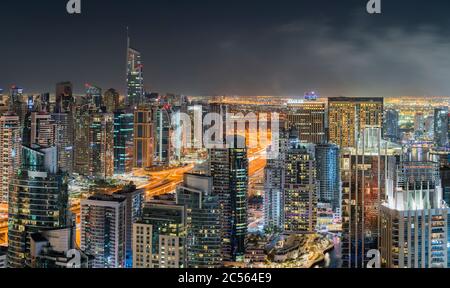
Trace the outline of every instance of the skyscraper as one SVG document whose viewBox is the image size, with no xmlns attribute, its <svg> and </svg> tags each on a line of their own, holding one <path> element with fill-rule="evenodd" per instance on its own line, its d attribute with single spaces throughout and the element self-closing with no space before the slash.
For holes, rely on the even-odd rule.
<svg viewBox="0 0 450 288">
<path fill-rule="evenodd" d="M 154 109 L 153 116 L 154 116 L 155 140 L 154 150 L 155 154 L 155 160 L 156 164 L 161 165 L 169 165 L 171 158 L 171 119 L 170 112 L 167 106 L 163 107 L 159 106 Z"/>
<path fill-rule="evenodd" d="M 71 82 L 61 82 L 56 84 L 56 104 L 55 111 L 48 111 L 46 112 L 65 113 L 69 113 L 72 109 L 75 102 L 75 100 L 73 96 L 73 86 Z"/>
<path fill-rule="evenodd" d="M 106 108 L 106 111 L 109 113 L 113 113 L 120 108 L 120 95 L 116 90 L 111 88 L 106 91 L 104 95 L 104 99 L 103 101 Z"/>
<path fill-rule="evenodd" d="M 287 136 L 285 132 L 281 132 L 279 142 L 279 152 L 276 158 L 267 159 L 267 163 L 265 167 L 264 176 L 264 225 L 265 229 L 282 231 L 284 228 L 284 204 L 285 158 L 285 154 L 287 147 Z"/>
<path fill-rule="evenodd" d="M 364 128 L 370 126 L 377 126 L 381 127 L 383 123 L 383 110 L 384 102 L 383 98 L 361 98 L 340 97 L 336 98 L 329 98 L 329 110 L 328 114 L 329 128 L 329 142 L 339 145 L 341 148 L 352 147 L 356 147 L 356 141 Z"/>
<path fill-rule="evenodd" d="M 55 144 L 57 148 L 58 152 L 58 164 L 61 170 L 65 172 L 72 173 L 73 171 L 74 147 L 74 136 L 75 138 L 74 124 L 75 120 L 74 119 L 73 113 L 71 110 L 66 113 L 55 113 L 51 114 L 51 118 L 55 125 Z"/>
<path fill-rule="evenodd" d="M 133 262 L 132 264 L 133 256 L 132 244 L 133 240 L 133 224 L 142 216 L 144 203 L 145 199 L 145 191 L 141 189 L 136 189 L 136 185 L 128 185 L 120 191 L 115 193 L 114 195 L 126 198 L 125 220 L 126 228 L 126 234 L 125 238 L 126 246 L 126 258 L 125 267 L 129 268 L 133 267 Z"/>
<path fill-rule="evenodd" d="M 308 143 L 321 144 L 326 142 L 326 103 L 324 103 L 313 101 L 306 101 L 300 104 L 290 105 L 287 117 L 288 129 L 295 128 L 298 133 L 299 140 L 303 143 Z"/>
<path fill-rule="evenodd" d="M 425 117 L 423 113 L 421 112 L 419 112 L 415 114 L 414 119 L 414 131 L 416 135 L 420 136 L 424 133 L 425 129 Z"/>
<path fill-rule="evenodd" d="M 354 268 L 362 268 L 366 266 L 368 261 L 368 252 L 373 249 L 378 249 L 380 232 L 379 231 L 380 221 L 379 208 L 387 195 L 386 190 L 392 183 L 396 166 L 402 153 L 402 147 L 396 144 L 382 140 L 380 127 L 366 127 L 358 140 L 358 145 L 354 148 L 344 148 L 341 152 L 342 205 L 342 220 L 343 224 L 342 253 L 343 267 Z"/>
<path fill-rule="evenodd" d="M 89 159 L 90 127 L 90 122 L 91 118 L 89 112 L 84 105 L 80 107 L 77 107 L 75 114 L 75 122 L 74 124 L 75 128 L 74 130 L 76 137 L 74 137 L 74 161 L 73 165 L 74 169 L 74 173 L 86 176 L 90 175 L 89 174 Z"/>
<path fill-rule="evenodd" d="M 102 90 L 101 88 L 93 85 L 87 84 L 86 85 L 86 99 L 97 109 L 99 109 L 103 107 L 104 103 L 103 104 Z"/>
<path fill-rule="evenodd" d="M 185 268 L 185 250 L 186 228 L 185 207 L 169 201 L 153 201 L 145 205 L 141 219 L 136 222 L 133 226 L 133 268 Z"/>
<path fill-rule="evenodd" d="M 59 173 L 57 165 L 57 147 L 43 148 L 34 145 L 35 148 L 23 147 L 22 153 L 21 168 L 12 181 L 9 199 L 9 218 L 8 241 L 9 245 L 8 254 L 8 267 L 15 268 L 20 268 L 30 265 L 31 258 L 30 253 L 30 235 L 44 229 L 64 228 L 69 225 L 68 208 L 68 187 L 66 175 Z"/>
<path fill-rule="evenodd" d="M 213 195 L 213 181 L 212 177 L 204 175 L 185 174 L 183 184 L 177 188 L 177 204 L 185 206 L 186 212 L 186 225 L 187 229 L 186 242 L 186 259 L 188 268 L 217 268 L 222 266 L 221 245 L 221 217 L 219 195 Z"/>
<path fill-rule="evenodd" d="M 284 230 L 289 233 L 308 232 L 314 232 L 317 221 L 317 196 L 318 188 L 316 174 L 314 145 L 310 144 L 304 144 L 294 141 L 286 152 L 285 164 L 284 195 Z"/>
<path fill-rule="evenodd" d="M 239 147 L 241 145 L 236 145 L 232 148 L 215 148 L 209 150 L 209 170 L 213 180 L 213 194 L 219 196 L 221 208 L 221 219 L 222 225 L 221 229 L 222 237 L 222 253 L 223 261 L 244 262 L 247 228 L 247 213 L 248 173 L 249 165 L 247 157 L 247 149 Z M 246 143 L 242 136 L 231 136 L 230 140 L 234 137 L 234 143 Z"/>
<path fill-rule="evenodd" d="M 134 141 L 133 164 L 133 168 L 146 168 L 152 166 L 153 160 L 153 134 L 152 113 L 150 109 L 142 107 L 140 107 L 134 111 L 134 136 L 133 141 Z"/>
<path fill-rule="evenodd" d="M 449 111 L 448 107 L 442 107 L 444 108 L 439 108 L 435 109 L 434 116 L 434 141 L 436 146 L 439 147 L 445 147 L 448 145 L 449 141 Z"/>
<path fill-rule="evenodd" d="M 55 122 L 50 114 L 46 112 L 31 112 L 31 144 L 35 144 L 44 147 L 49 147 L 56 146 L 56 126 Z"/>
<path fill-rule="evenodd" d="M 95 195 L 81 201 L 81 250 L 87 254 L 94 256 L 93 268 L 124 268 L 126 256 L 126 198 L 108 195 Z"/>
<path fill-rule="evenodd" d="M 9 105 L 9 110 L 11 111 L 15 111 L 15 108 L 18 106 L 16 105 L 21 105 L 23 98 L 23 93 L 24 89 L 15 85 L 13 85 L 10 90 Z"/>
<path fill-rule="evenodd" d="M 315 156 L 317 171 L 317 178 L 319 187 L 318 192 L 318 202 L 331 204 L 331 207 L 335 213 L 341 210 L 341 191 L 340 186 L 341 182 L 340 177 L 340 151 L 338 146 L 334 144 L 322 144 L 315 147 Z"/>
<path fill-rule="evenodd" d="M 397 176 L 394 184 L 388 192 L 387 200 L 381 207 L 381 235 L 380 248 L 382 264 L 385 268 L 447 268 L 448 224 L 449 207 L 442 199 L 442 190 L 438 163 L 428 162 L 405 162 L 400 164 L 396 172 Z"/>
<path fill-rule="evenodd" d="M 131 172 L 133 167 L 133 149 L 134 126 L 134 113 L 128 113 L 123 110 L 117 110 L 114 114 L 114 174 L 122 174 Z"/>
<path fill-rule="evenodd" d="M 89 142 L 88 159 L 89 175 L 93 177 L 107 178 L 112 176 L 114 172 L 114 129 L 113 114 L 105 113 L 95 112 L 90 114 L 89 133 Z"/>
<path fill-rule="evenodd" d="M 387 109 L 385 112 L 384 123 L 383 125 L 384 139 L 395 143 L 399 141 L 400 139 L 399 115 L 399 111 L 392 109 Z"/>
<path fill-rule="evenodd" d="M 140 52 L 130 47 L 130 39 L 127 34 L 127 89 L 126 104 L 130 106 L 136 106 L 142 103 L 145 94 L 144 87 L 143 69 L 143 65 Z"/>
<path fill-rule="evenodd" d="M 0 156 L 0 203 L 8 203 L 10 184 L 16 172 L 19 168 L 20 163 L 21 147 L 20 124 L 19 117 L 11 112 L 9 112 L 0 117 L 0 147 L 1 151 Z"/>
</svg>

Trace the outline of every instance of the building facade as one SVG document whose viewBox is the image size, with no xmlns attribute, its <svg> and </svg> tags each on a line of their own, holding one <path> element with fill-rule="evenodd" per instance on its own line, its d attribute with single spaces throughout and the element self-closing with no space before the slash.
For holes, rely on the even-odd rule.
<svg viewBox="0 0 450 288">
<path fill-rule="evenodd" d="M 389 192 L 388 198 L 381 208 L 381 236 L 380 247 L 382 266 L 386 268 L 447 268 L 448 254 L 448 215 L 450 211 L 447 204 L 442 200 L 442 190 L 438 163 L 430 162 L 403 162 L 398 168 L 395 183 Z"/>
<path fill-rule="evenodd" d="M 186 225 L 187 229 L 186 242 L 186 260 L 188 268 L 217 268 L 222 266 L 221 243 L 222 245 L 221 234 L 221 217 L 219 196 L 213 194 L 213 181 L 212 177 L 204 175 L 185 174 L 183 184 L 177 188 L 177 204 L 185 206 L 186 212 Z"/>
<path fill-rule="evenodd" d="M 380 232 L 380 217 L 379 208 L 387 196 L 386 188 L 391 185 L 394 178 L 396 166 L 402 153 L 401 146 L 381 139 L 381 129 L 377 127 L 367 127 L 363 132 L 356 148 L 347 148 L 342 150 L 341 157 L 342 205 L 342 254 L 343 268 L 362 268 L 367 266 L 368 260 L 368 251 L 379 248 Z"/>
<path fill-rule="evenodd" d="M 374 126 L 382 127 L 383 123 L 383 113 L 384 102 L 383 98 L 367 98 L 333 97 L 328 100 L 329 142 L 339 145 L 340 148 L 355 147 L 357 140 L 360 136 L 361 132 L 365 127 Z"/>
<path fill-rule="evenodd" d="M 8 239 L 9 246 L 8 251 L 8 267 L 15 268 L 22 268 L 28 265 L 31 260 L 30 249 L 30 235 L 44 229 L 50 229 L 67 227 L 69 223 L 68 208 L 68 180 L 65 174 L 60 173 L 57 166 L 57 147 L 45 148 L 33 147 L 35 148 L 23 147 L 21 168 L 18 173 L 11 182 L 11 186 L 9 198 Z"/>
<path fill-rule="evenodd" d="M 93 268 L 124 268 L 126 257 L 126 198 L 107 195 L 95 195 L 81 201 L 81 250 L 94 257 L 93 264 Z"/>
<path fill-rule="evenodd" d="M 213 194 L 218 195 L 220 199 L 221 210 L 222 212 L 221 219 L 222 225 L 221 229 L 222 237 L 222 253 L 223 261 L 236 262 L 244 262 L 247 230 L 247 209 L 248 205 L 247 201 L 248 187 L 248 173 L 249 165 L 247 155 L 247 148 L 217 148 L 209 150 L 209 170 L 213 180 Z M 233 143 L 245 143 L 245 140 L 241 139 L 238 135 Z"/>
<path fill-rule="evenodd" d="M 318 186 L 316 174 L 314 145 L 310 144 L 301 144 L 298 142 L 293 142 L 290 146 L 286 153 L 285 163 L 284 188 L 284 232 L 291 233 L 307 232 L 314 233 L 317 222 L 317 198 Z"/>
<path fill-rule="evenodd" d="M 326 142 L 326 107 L 326 103 L 314 101 L 306 101 L 303 103 L 290 106 L 287 116 L 288 129 L 295 128 L 298 133 L 299 140 L 303 143 L 308 143 L 321 144 Z"/>
<path fill-rule="evenodd" d="M 185 206 L 178 205 L 173 202 L 155 201 L 146 203 L 140 220 L 133 224 L 133 268 L 186 268 L 186 249 L 185 245 L 186 233 L 186 229 Z"/>
</svg>

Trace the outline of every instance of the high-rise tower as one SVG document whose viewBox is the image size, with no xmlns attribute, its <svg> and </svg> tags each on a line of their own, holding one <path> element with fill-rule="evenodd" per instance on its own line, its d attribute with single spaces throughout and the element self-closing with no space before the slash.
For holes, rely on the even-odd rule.
<svg viewBox="0 0 450 288">
<path fill-rule="evenodd" d="M 11 188 L 9 198 L 9 220 L 8 241 L 9 245 L 8 254 L 8 266 L 12 268 L 20 268 L 30 265 L 31 256 L 30 253 L 30 235 L 39 231 L 47 229 L 63 228 L 69 226 L 68 207 L 68 181 L 66 175 L 58 172 L 57 161 L 57 147 L 43 148 L 36 146 L 32 148 L 23 146 L 21 168 L 18 173 L 11 182 Z"/>
<path fill-rule="evenodd" d="M 144 95 L 144 90 L 143 67 L 141 53 L 135 49 L 130 46 L 130 39 L 127 28 L 127 83 L 126 104 L 132 106 L 136 106 L 143 102 Z"/>
<path fill-rule="evenodd" d="M 245 241 L 247 234 L 247 211 L 248 173 L 249 165 L 247 155 L 247 148 L 237 146 L 230 148 L 217 148 L 209 150 L 209 170 L 213 180 L 213 194 L 219 196 L 221 208 L 221 219 L 222 225 L 221 229 L 222 237 L 222 255 L 224 261 L 243 262 L 245 254 Z M 239 140 L 240 136 L 234 136 L 236 143 L 245 143 L 245 140 Z"/>
</svg>

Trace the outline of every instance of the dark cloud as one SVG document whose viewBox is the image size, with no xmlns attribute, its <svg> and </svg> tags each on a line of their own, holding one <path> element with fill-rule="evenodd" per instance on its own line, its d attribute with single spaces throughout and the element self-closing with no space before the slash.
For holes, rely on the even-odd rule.
<svg viewBox="0 0 450 288">
<path fill-rule="evenodd" d="M 18 84 L 34 92 L 53 91 L 54 83 L 63 80 L 72 80 L 80 92 L 85 82 L 95 83 L 105 88 L 113 87 L 124 91 L 125 47 L 125 26 L 130 25 L 134 44 L 144 55 L 146 84 L 150 90 L 201 95 L 237 94 L 242 95 L 297 95 L 311 89 L 318 90 L 324 95 L 386 96 L 409 95 L 450 95 L 449 78 L 450 72 L 450 21 L 447 16 L 450 5 L 447 1 L 383 0 L 383 15 L 371 16 L 365 12 L 365 0 L 328 1 L 324 0 L 240 1 L 188 0 L 117 1 L 95 0 L 83 1 L 83 15 L 79 17 L 67 16 L 64 11 L 66 0 L 10 1 L 1 1 L 2 21 L 0 28 L 0 86 Z"/>
</svg>

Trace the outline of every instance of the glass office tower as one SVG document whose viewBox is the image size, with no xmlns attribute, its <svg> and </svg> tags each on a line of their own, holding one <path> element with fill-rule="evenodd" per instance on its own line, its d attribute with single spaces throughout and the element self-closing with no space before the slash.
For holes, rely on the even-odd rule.
<svg viewBox="0 0 450 288">
<path fill-rule="evenodd" d="M 52 147 L 43 149 L 37 146 L 32 148 L 23 147 L 22 152 L 22 163 L 21 168 L 12 181 L 9 199 L 9 220 L 8 240 L 9 244 L 8 255 L 8 266 L 12 268 L 19 268 L 30 265 L 30 234 L 46 229 L 62 228 L 68 226 L 68 189 L 67 178 L 65 174 L 60 173 L 57 167 L 57 147 Z"/>
</svg>

